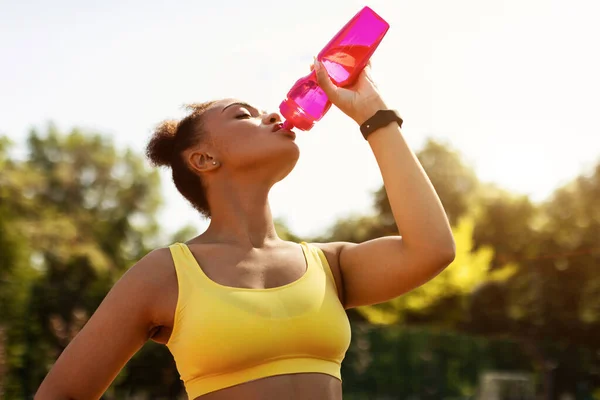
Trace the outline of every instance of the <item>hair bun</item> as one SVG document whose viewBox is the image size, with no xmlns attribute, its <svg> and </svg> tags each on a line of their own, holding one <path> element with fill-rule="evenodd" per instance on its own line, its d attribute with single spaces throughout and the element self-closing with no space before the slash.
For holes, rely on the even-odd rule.
<svg viewBox="0 0 600 400">
<path fill-rule="evenodd" d="M 155 130 L 152 137 L 147 146 L 146 151 L 146 155 L 154 166 L 171 166 L 174 153 L 175 153 L 175 137 L 178 125 L 177 121 L 172 120 L 168 120 L 161 123 Z"/>
</svg>

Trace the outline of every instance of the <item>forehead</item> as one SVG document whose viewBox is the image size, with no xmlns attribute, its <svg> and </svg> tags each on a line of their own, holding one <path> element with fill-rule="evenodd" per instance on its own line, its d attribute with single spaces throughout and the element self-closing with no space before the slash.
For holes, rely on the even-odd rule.
<svg viewBox="0 0 600 400">
<path fill-rule="evenodd" d="M 236 98 L 225 98 L 215 102 L 212 108 L 222 109 L 223 108 L 230 104 L 238 102 L 246 102 L 242 99 Z"/>
<path fill-rule="evenodd" d="M 260 106 L 250 101 L 237 98 L 227 98 L 220 100 L 216 101 L 210 108 L 210 110 L 221 112 L 225 108 L 231 105 L 238 104 L 240 105 L 237 107 L 244 107 L 244 106 L 248 107 L 253 108 L 260 112 L 266 112 L 259 107 Z"/>
<path fill-rule="evenodd" d="M 211 106 L 204 111 L 202 118 L 204 121 L 206 123 L 216 118 L 218 119 L 222 114 L 223 109 L 228 105 L 241 100 L 233 99 L 229 98 L 227 99 L 223 99 L 215 101 Z"/>
<path fill-rule="evenodd" d="M 204 113 L 203 118 L 204 122 L 209 124 L 214 121 L 215 122 L 229 115 L 227 111 L 234 109 L 237 109 L 241 107 L 245 107 L 252 111 L 252 109 L 257 110 L 258 113 L 267 113 L 258 106 L 249 101 L 237 98 L 226 98 L 219 100 L 215 101 Z"/>
</svg>

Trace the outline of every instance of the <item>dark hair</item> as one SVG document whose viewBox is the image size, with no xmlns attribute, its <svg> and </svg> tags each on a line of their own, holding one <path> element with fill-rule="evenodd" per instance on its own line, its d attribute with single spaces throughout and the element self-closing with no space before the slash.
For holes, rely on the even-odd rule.
<svg viewBox="0 0 600 400">
<path fill-rule="evenodd" d="M 157 126 L 146 148 L 146 155 L 154 166 L 169 166 L 172 170 L 172 179 L 177 189 L 191 204 L 195 209 L 208 218 L 211 214 L 206 195 L 205 187 L 200 176 L 192 171 L 183 157 L 183 152 L 200 141 L 205 133 L 202 126 L 202 115 L 215 101 L 186 105 L 186 109 L 191 112 L 180 121 L 172 120 L 166 120 Z"/>
</svg>

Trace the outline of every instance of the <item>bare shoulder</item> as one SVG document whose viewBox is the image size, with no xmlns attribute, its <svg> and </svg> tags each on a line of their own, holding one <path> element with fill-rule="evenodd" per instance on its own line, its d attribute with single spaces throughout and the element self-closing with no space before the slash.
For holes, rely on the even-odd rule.
<svg viewBox="0 0 600 400">
<path fill-rule="evenodd" d="M 171 254 L 169 248 L 165 247 L 166 248 L 158 248 L 151 251 L 139 260 L 135 265 L 130 268 L 131 271 L 136 268 L 150 274 L 159 274 L 162 272 L 164 273 L 167 268 L 165 268 L 165 264 L 169 264 L 171 258 Z"/>
<path fill-rule="evenodd" d="M 150 252 L 131 267 L 127 271 L 120 279 L 123 284 L 146 290 L 158 289 L 158 292 L 146 292 L 153 295 L 149 298 L 155 297 L 156 293 L 160 293 L 160 289 L 165 287 L 165 283 L 172 281 L 176 283 L 176 274 L 173 267 L 173 262 L 168 248 L 158 248 Z"/>
<path fill-rule="evenodd" d="M 157 249 L 149 253 L 128 269 L 114 285 L 82 329 L 61 354 L 38 389 L 35 399 L 63 398 L 84 399 L 92 399 L 99 398 L 131 357 L 141 348 L 151 335 L 157 323 L 158 304 L 165 299 L 165 287 L 169 287 L 170 274 L 175 272 L 169 272 L 170 255 L 168 249 Z"/>
<path fill-rule="evenodd" d="M 144 287 L 144 293 L 148 296 L 147 301 L 150 319 L 153 327 L 171 326 L 175 307 L 177 301 L 178 291 L 177 275 L 173 264 L 173 260 L 169 248 L 157 248 L 149 253 L 127 271 L 123 278 L 128 274 L 132 274 L 131 285 L 140 285 Z"/>
<path fill-rule="evenodd" d="M 135 278 L 145 282 L 150 285 L 162 286 L 165 283 L 163 279 L 176 276 L 173 266 L 173 262 L 169 248 L 158 248 L 153 250 L 141 259 L 126 272 L 126 274 L 133 274 Z"/>
</svg>

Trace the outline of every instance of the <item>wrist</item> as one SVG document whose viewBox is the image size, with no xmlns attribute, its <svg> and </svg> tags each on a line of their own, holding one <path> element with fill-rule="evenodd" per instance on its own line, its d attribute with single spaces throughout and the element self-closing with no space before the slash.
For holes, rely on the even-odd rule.
<svg viewBox="0 0 600 400">
<path fill-rule="evenodd" d="M 382 98 L 379 97 L 358 108 L 355 118 L 353 118 L 358 125 L 361 125 L 370 118 L 378 111 L 388 108 L 386 104 Z"/>
<path fill-rule="evenodd" d="M 374 133 L 393 124 L 398 126 L 399 129 L 403 123 L 402 119 L 396 110 L 386 109 L 380 109 L 375 112 L 371 118 L 367 119 L 364 123 L 360 125 L 360 130 L 364 138 L 368 140 Z"/>
</svg>

